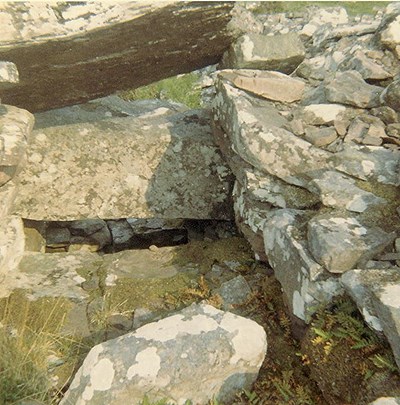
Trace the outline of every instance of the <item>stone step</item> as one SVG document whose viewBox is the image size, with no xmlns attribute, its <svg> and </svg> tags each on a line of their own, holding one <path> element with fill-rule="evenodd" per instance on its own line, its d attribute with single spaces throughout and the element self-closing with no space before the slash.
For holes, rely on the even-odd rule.
<svg viewBox="0 0 400 405">
<path fill-rule="evenodd" d="M 231 173 L 213 140 L 209 111 L 196 110 L 168 115 L 168 109 L 159 108 L 141 116 L 108 117 L 106 113 L 96 121 L 45 127 L 34 130 L 28 153 L 28 163 L 18 177 L 19 185 L 18 193 L 14 204 L 13 213 L 26 219 L 63 221 L 91 218 L 113 219 L 128 218 L 155 218 L 231 219 L 230 191 L 231 187 Z"/>
</svg>

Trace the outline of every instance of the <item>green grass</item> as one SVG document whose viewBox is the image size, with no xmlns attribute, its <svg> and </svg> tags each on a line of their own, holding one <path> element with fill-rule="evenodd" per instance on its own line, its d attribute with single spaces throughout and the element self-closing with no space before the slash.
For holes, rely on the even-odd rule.
<svg viewBox="0 0 400 405">
<path fill-rule="evenodd" d="M 270 2 L 260 2 L 260 5 L 253 11 L 258 14 L 303 11 L 310 6 L 317 6 L 321 8 L 334 7 L 340 6 L 345 8 L 349 15 L 353 16 L 357 15 L 366 14 L 374 15 L 377 8 L 383 9 L 391 2 L 384 1 L 336 1 L 338 2 L 330 1 L 292 1 L 288 2 L 282 1 L 272 1 Z"/>
<path fill-rule="evenodd" d="M 187 74 L 180 75 L 162 80 L 136 89 L 125 91 L 119 94 L 121 98 L 126 100 L 159 99 L 170 100 L 181 103 L 193 109 L 200 108 L 201 104 L 201 90 L 198 85 L 198 81 L 201 76 L 197 73 L 192 72 Z"/>
</svg>

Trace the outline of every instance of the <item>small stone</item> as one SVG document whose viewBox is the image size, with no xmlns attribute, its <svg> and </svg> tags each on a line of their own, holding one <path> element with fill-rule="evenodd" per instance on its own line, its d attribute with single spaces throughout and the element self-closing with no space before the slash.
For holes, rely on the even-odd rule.
<svg viewBox="0 0 400 405">
<path fill-rule="evenodd" d="M 326 146 L 333 142 L 338 138 L 336 130 L 332 127 L 320 128 L 310 127 L 305 128 L 305 139 L 315 146 L 320 147 Z"/>
<path fill-rule="evenodd" d="M 149 248 L 150 251 L 153 252 L 157 252 L 159 249 L 160 248 L 155 245 L 150 245 Z"/>
<path fill-rule="evenodd" d="M 382 101 L 386 103 L 389 107 L 393 108 L 395 111 L 400 112 L 400 79 L 394 81 L 382 92 L 381 97 Z"/>
</svg>

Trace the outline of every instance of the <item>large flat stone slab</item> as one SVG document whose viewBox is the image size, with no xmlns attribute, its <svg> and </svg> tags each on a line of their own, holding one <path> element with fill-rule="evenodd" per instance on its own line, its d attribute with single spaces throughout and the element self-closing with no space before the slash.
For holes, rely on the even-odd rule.
<svg viewBox="0 0 400 405">
<path fill-rule="evenodd" d="M 1 18 L 2 34 L 0 40 L 0 59 L 15 63 L 20 73 L 20 85 L 2 91 L 2 101 L 35 112 L 79 103 L 113 93 L 117 90 L 138 87 L 168 77 L 217 63 L 232 41 L 232 30 L 228 27 L 234 2 L 182 2 L 170 1 L 162 2 L 82 3 L 68 2 L 60 4 L 51 2 L 5 3 L 1 8 Z"/>
<path fill-rule="evenodd" d="M 212 137 L 208 111 L 196 111 L 167 116 L 110 118 L 94 122 L 44 128 L 33 131 L 28 157 L 28 164 L 18 178 L 20 184 L 13 212 L 24 218 L 39 220 L 72 220 L 88 218 L 170 218 L 231 219 L 230 196 L 230 171 L 224 162 Z"/>
</svg>

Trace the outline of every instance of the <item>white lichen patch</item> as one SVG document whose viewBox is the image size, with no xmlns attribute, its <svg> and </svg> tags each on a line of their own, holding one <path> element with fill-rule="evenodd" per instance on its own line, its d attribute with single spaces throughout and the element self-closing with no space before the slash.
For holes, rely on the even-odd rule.
<svg viewBox="0 0 400 405">
<path fill-rule="evenodd" d="M 235 364 L 241 361 L 247 362 L 250 366 L 259 367 L 263 361 L 267 348 L 267 343 L 265 331 L 256 323 L 250 320 L 237 317 L 237 316 L 228 312 L 224 316 L 220 323 L 220 327 L 235 335 L 231 340 L 233 348 L 235 352 L 230 360 L 230 364 Z M 262 357 L 259 353 L 263 353 Z"/>
<path fill-rule="evenodd" d="M 244 60 L 245 60 L 249 61 L 253 59 L 254 44 L 253 42 L 248 35 L 244 35 L 241 44 L 241 49 L 243 56 Z"/>
<path fill-rule="evenodd" d="M 303 320 L 305 319 L 305 302 L 299 291 L 295 290 L 293 293 L 292 302 L 292 306 L 294 315 Z"/>
<path fill-rule="evenodd" d="M 380 298 L 383 304 L 392 307 L 396 308 L 400 308 L 400 285 L 398 284 L 392 284 L 384 287 L 383 290 L 380 295 Z"/>
<path fill-rule="evenodd" d="M 90 383 L 94 390 L 101 391 L 105 391 L 111 388 L 115 373 L 114 365 L 109 359 L 105 358 L 99 361 L 93 368 L 90 374 Z"/>
<path fill-rule="evenodd" d="M 92 348 L 86 358 L 82 366 L 82 375 L 85 377 L 90 375 L 91 371 L 95 365 L 98 361 L 99 355 L 103 352 L 104 348 L 101 344 Z"/>
<path fill-rule="evenodd" d="M 375 163 L 371 161 L 365 160 L 364 159 L 361 163 L 361 166 L 363 171 L 366 176 L 370 175 L 374 170 L 375 168 Z"/>
<path fill-rule="evenodd" d="M 137 330 L 135 336 L 138 338 L 142 338 L 155 341 L 164 342 L 175 339 L 180 334 L 185 334 L 196 335 L 201 333 L 213 331 L 218 328 L 218 323 L 209 317 L 204 315 L 197 315 L 185 321 L 183 315 L 176 315 L 151 324 L 146 325 Z"/>
<path fill-rule="evenodd" d="M 148 347 L 137 354 L 135 358 L 136 363 L 130 367 L 127 371 L 127 375 L 128 381 L 135 377 L 140 377 L 152 381 L 156 378 L 161 367 L 161 360 L 157 353 L 157 347 Z"/>
</svg>

